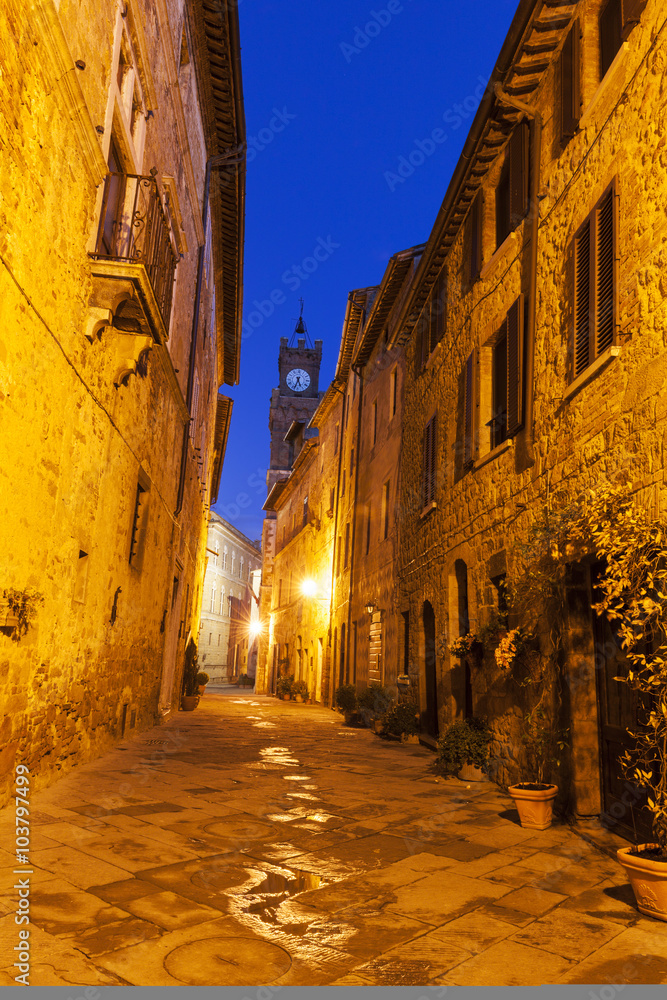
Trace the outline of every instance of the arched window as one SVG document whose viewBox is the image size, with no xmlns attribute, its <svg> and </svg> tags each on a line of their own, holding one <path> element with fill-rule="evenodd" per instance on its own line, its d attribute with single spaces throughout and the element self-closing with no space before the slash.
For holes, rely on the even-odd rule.
<svg viewBox="0 0 667 1000">
<path fill-rule="evenodd" d="M 215 611 L 216 591 L 215 586 L 213 586 L 211 592 L 210 609 L 211 613 Z"/>
<path fill-rule="evenodd" d="M 224 585 L 221 589 L 220 608 L 220 614 L 224 616 L 225 610 L 225 588 Z"/>
<path fill-rule="evenodd" d="M 244 557 L 242 556 L 241 555 L 240 560 L 239 575 L 240 579 L 244 580 Z"/>
<path fill-rule="evenodd" d="M 227 546 L 224 546 L 224 548 L 222 556 L 222 569 L 225 570 L 227 569 L 228 551 Z"/>
</svg>

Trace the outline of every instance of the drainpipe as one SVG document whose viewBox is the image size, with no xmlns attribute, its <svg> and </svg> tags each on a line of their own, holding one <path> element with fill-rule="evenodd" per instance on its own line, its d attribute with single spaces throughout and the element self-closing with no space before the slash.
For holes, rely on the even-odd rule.
<svg viewBox="0 0 667 1000">
<path fill-rule="evenodd" d="M 205 254 L 209 204 L 211 172 L 213 168 L 228 162 L 234 165 L 242 164 L 245 154 L 245 145 L 234 147 L 222 154 L 209 157 L 206 164 L 202 218 L 204 239 L 199 249 L 194 309 L 191 338 L 188 377 L 186 396 L 186 407 L 190 410 L 193 392 L 201 297 Z M 177 504 L 173 517 L 179 517 L 183 504 L 189 433 L 189 422 L 184 425 Z"/>
<path fill-rule="evenodd" d="M 521 112 L 533 121 L 533 133 L 530 196 L 530 213 L 531 225 L 529 273 L 529 294 L 527 324 L 528 332 L 526 358 L 524 416 L 524 456 L 528 466 L 535 464 L 534 441 L 534 359 L 536 332 L 536 311 L 540 181 L 542 134 L 542 117 L 540 112 L 507 95 L 498 82 L 494 92 L 498 101 Z"/>
</svg>

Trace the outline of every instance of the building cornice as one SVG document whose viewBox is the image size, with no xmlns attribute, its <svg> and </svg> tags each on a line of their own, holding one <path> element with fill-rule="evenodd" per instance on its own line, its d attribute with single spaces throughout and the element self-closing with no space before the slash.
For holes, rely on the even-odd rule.
<svg viewBox="0 0 667 1000">
<path fill-rule="evenodd" d="M 498 84 L 510 95 L 524 103 L 533 98 L 542 83 L 554 53 L 561 43 L 576 11 L 577 3 L 566 0 L 521 0 L 479 106 L 425 248 L 411 290 L 397 318 L 390 344 L 405 343 L 410 337 L 429 295 L 486 174 L 505 146 L 522 113 L 497 99 L 495 93 Z"/>
</svg>

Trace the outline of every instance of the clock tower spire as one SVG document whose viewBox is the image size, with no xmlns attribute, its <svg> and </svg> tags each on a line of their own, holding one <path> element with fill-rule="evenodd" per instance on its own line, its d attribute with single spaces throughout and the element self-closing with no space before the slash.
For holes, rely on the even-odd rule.
<svg viewBox="0 0 667 1000">
<path fill-rule="evenodd" d="M 272 390 L 269 419 L 269 426 L 271 437 L 270 464 L 267 476 L 267 486 L 269 493 L 275 482 L 289 474 L 292 462 L 292 445 L 284 439 L 294 423 L 306 426 L 320 401 L 319 376 L 322 353 L 322 340 L 311 341 L 303 316 L 303 300 L 301 300 L 301 311 L 291 338 L 281 337 L 278 356 L 279 386 Z"/>
</svg>

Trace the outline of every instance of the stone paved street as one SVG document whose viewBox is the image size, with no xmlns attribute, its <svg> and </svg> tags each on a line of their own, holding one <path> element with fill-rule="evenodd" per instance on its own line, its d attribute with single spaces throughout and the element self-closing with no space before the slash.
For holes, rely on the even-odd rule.
<svg viewBox="0 0 667 1000">
<path fill-rule="evenodd" d="M 540 833 L 521 829 L 510 799 L 491 784 L 436 778 L 430 750 L 383 741 L 367 730 L 348 729 L 333 711 L 244 694 L 207 693 L 197 710 L 142 734 L 32 796 L 31 984 L 229 985 L 234 984 L 414 984 L 667 983 L 667 924 L 641 916 L 616 860 L 565 824 Z M 16 936 L 13 843 L 13 808 L 0 813 L 4 849 L 0 982 L 13 984 Z"/>
</svg>

